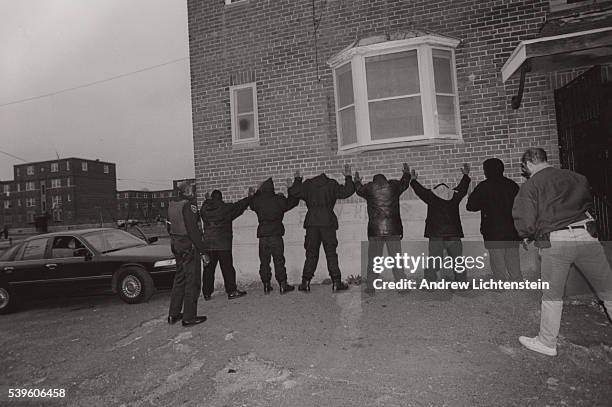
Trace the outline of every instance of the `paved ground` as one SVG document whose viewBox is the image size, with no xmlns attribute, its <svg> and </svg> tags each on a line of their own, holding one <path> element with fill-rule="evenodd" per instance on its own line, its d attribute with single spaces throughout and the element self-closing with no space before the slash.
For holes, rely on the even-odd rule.
<svg viewBox="0 0 612 407">
<path fill-rule="evenodd" d="M 208 322 L 190 329 L 165 323 L 169 292 L 157 293 L 149 303 L 129 306 L 110 295 L 41 301 L 20 312 L 0 317 L 0 382 L 5 393 L 8 386 L 55 387 L 66 388 L 67 398 L 52 405 L 91 406 L 315 406 L 609 406 L 612 393 L 612 329 L 602 314 L 592 305 L 566 306 L 559 357 L 550 358 L 521 349 L 516 336 L 536 333 L 538 318 L 537 294 L 514 293 L 450 294 L 415 292 L 405 295 L 383 293 L 366 300 L 355 286 L 347 293 L 332 294 L 329 286 L 317 284 L 309 295 L 301 293 L 264 296 L 259 286 L 252 287 L 247 297 L 230 302 L 221 293 L 208 302 L 200 302 L 200 311 L 210 317 Z M 16 403 L 0 398 L 0 405 L 26 405 Z"/>
</svg>

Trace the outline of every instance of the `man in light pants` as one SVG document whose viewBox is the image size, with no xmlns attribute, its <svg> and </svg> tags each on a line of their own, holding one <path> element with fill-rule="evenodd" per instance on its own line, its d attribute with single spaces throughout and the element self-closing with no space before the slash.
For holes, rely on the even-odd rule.
<svg viewBox="0 0 612 407">
<path fill-rule="evenodd" d="M 519 341 L 528 349 L 550 356 L 557 355 L 556 346 L 560 325 L 563 303 L 563 296 L 568 275 L 571 265 L 575 265 L 591 285 L 603 302 L 608 313 L 612 312 L 612 272 L 602 246 L 591 230 L 592 222 L 588 211 L 592 209 L 592 198 L 588 182 L 584 176 L 568 170 L 553 168 L 547 161 L 546 152 L 540 148 L 530 148 L 524 153 L 521 161 L 522 169 L 529 179 L 524 183 L 515 199 L 512 213 L 517 231 L 521 238 L 535 241 L 541 256 L 541 278 L 543 282 L 548 282 L 551 286 L 542 292 L 540 332 L 536 337 L 519 336 Z"/>
</svg>

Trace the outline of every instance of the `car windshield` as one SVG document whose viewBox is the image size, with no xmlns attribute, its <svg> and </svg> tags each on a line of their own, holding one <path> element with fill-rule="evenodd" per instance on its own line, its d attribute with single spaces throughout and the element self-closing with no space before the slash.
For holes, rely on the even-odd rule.
<svg viewBox="0 0 612 407">
<path fill-rule="evenodd" d="M 147 243 L 131 234 L 123 231 L 110 229 L 106 229 L 83 234 L 83 237 L 98 251 L 102 253 L 106 253 L 132 247 L 147 245 Z"/>
<path fill-rule="evenodd" d="M 0 261 L 11 261 L 14 257 L 15 254 L 20 247 L 20 245 L 16 245 L 10 248 L 0 255 Z"/>
</svg>

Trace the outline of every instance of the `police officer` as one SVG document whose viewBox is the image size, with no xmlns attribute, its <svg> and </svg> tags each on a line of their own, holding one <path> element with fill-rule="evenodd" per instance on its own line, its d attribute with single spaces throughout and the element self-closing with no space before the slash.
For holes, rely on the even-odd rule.
<svg viewBox="0 0 612 407">
<path fill-rule="evenodd" d="M 198 224 L 198 209 L 195 203 L 193 187 L 187 182 L 182 182 L 177 185 L 179 195 L 178 199 L 170 202 L 168 210 L 168 229 L 171 239 L 171 247 L 176 259 L 176 271 L 169 309 L 168 323 L 173 324 L 182 319 L 182 326 L 192 326 L 206 321 L 206 316 L 197 316 L 197 303 L 201 282 L 201 259 L 204 263 L 208 262 L 202 238 L 202 233 Z"/>
</svg>

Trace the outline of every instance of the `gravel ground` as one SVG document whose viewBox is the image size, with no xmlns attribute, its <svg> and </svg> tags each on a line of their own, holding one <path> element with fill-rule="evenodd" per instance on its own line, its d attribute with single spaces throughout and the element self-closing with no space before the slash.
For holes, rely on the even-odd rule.
<svg viewBox="0 0 612 407">
<path fill-rule="evenodd" d="M 433 293 L 417 292 L 401 295 L 394 292 L 379 293 L 373 298 L 363 296 L 358 288 L 332 295 L 330 285 L 316 285 L 310 294 L 294 292 L 280 297 L 277 291 L 265 297 L 260 285 L 254 285 L 247 296 L 230 302 L 218 291 L 209 302 L 200 301 L 200 312 L 210 318 L 204 324 L 189 328 L 165 323 L 170 292 L 159 292 L 147 304 L 127 305 L 110 295 L 41 300 L 14 314 L 0 317 L 1 405 L 138 406 L 309 406 L 608 406 L 612 395 L 612 327 L 595 305 L 569 305 L 565 308 L 558 357 L 550 358 L 523 349 L 518 342 L 518 335 L 536 335 L 539 319 L 538 293 L 512 292 Z M 9 387 L 65 388 L 66 398 L 53 401 L 14 402 L 5 398 Z"/>
</svg>

